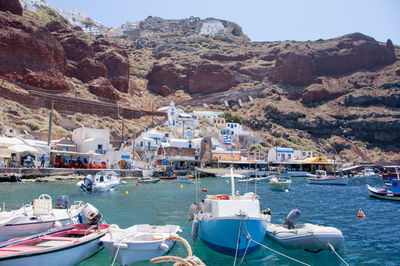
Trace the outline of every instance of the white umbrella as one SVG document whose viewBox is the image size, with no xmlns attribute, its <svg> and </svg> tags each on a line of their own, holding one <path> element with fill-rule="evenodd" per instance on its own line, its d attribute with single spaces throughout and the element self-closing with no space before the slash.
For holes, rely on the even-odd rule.
<svg viewBox="0 0 400 266">
<path fill-rule="evenodd" d="M 9 150 L 20 153 L 23 152 L 39 153 L 39 150 L 38 150 L 33 147 L 23 144 L 16 144 L 18 145 L 14 145 L 8 148 Z"/>
</svg>

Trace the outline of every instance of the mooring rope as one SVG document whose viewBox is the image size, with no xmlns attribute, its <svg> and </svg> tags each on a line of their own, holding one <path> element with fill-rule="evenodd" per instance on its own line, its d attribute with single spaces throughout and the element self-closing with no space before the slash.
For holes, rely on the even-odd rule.
<svg viewBox="0 0 400 266">
<path fill-rule="evenodd" d="M 349 264 L 345 261 L 344 260 L 335 250 L 333 246 L 329 243 L 327 243 L 327 246 L 329 246 L 335 255 L 347 266 L 349 266 Z"/>
<path fill-rule="evenodd" d="M 282 256 L 292 260 L 300 264 L 304 265 L 311 266 L 311 265 L 298 260 L 289 256 L 279 252 L 258 242 L 253 239 L 252 238 L 247 229 L 247 225 L 245 223 L 245 228 L 248 236 L 250 240 L 250 242 L 252 241 L 257 244 L 265 248 Z"/>
</svg>

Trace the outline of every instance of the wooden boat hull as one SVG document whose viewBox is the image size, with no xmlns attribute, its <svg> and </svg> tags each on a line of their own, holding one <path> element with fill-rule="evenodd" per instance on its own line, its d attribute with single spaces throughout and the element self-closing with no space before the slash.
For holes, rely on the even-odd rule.
<svg viewBox="0 0 400 266">
<path fill-rule="evenodd" d="M 0 242 L 10 240 L 8 239 L 14 238 L 21 237 L 47 231 L 48 230 L 54 227 L 54 225 L 56 221 L 54 220 L 50 220 L 52 221 L 21 224 L 10 224 L 0 227 Z M 62 226 L 66 226 L 71 225 L 75 223 L 69 219 L 65 219 L 63 220 L 58 220 L 58 222 L 60 222 Z"/>
<path fill-rule="evenodd" d="M 367 185 L 368 193 L 370 197 L 381 199 L 397 201 L 400 201 L 400 193 L 393 193 L 384 189 L 378 189 Z"/>
<path fill-rule="evenodd" d="M 89 235 L 82 237 L 80 241 L 70 242 L 72 240 L 64 240 L 66 242 L 71 244 L 60 244 L 65 238 L 52 237 L 53 233 L 49 232 L 29 237 L 31 239 L 39 239 L 48 237 L 50 238 L 38 243 L 43 243 L 47 246 L 35 245 L 30 244 L 32 240 L 15 240 L 20 242 L 16 244 L 5 242 L 0 245 L 4 246 L 0 248 L 0 266 L 34 265 L 46 266 L 49 265 L 65 266 L 76 265 L 76 264 L 100 251 L 103 247 L 99 241 L 100 238 L 106 234 L 108 225 L 102 225 L 104 229 L 94 232 Z M 75 226 L 60 230 L 69 231 L 73 230 Z"/>
<path fill-rule="evenodd" d="M 308 178 L 308 182 L 309 184 L 324 185 L 331 185 L 346 186 L 348 183 L 349 179 L 346 177 L 342 177 L 338 178 Z"/>
</svg>

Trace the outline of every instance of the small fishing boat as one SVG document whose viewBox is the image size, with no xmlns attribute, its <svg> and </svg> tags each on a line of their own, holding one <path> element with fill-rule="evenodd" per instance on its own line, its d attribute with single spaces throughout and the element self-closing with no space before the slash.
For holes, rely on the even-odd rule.
<svg viewBox="0 0 400 266">
<path fill-rule="evenodd" d="M 80 189 L 85 192 L 96 191 L 103 192 L 108 191 L 115 188 L 116 187 L 121 184 L 126 184 L 126 182 L 125 181 L 121 181 L 120 179 L 114 171 L 102 171 L 97 173 L 96 174 L 94 178 L 92 175 L 87 175 L 84 179 L 83 181 L 79 181 L 76 185 Z"/>
<path fill-rule="evenodd" d="M 400 201 L 400 181 L 397 179 L 392 179 L 391 183 L 387 183 L 385 188 L 378 188 L 372 187 L 367 184 L 368 193 L 370 197 L 372 197 L 380 199 L 392 200 L 396 201 Z"/>
<path fill-rule="evenodd" d="M 269 179 L 269 177 L 256 177 L 252 178 L 246 178 L 240 179 L 236 182 L 241 183 L 246 183 L 246 182 L 250 183 L 261 182 L 268 181 Z"/>
<path fill-rule="evenodd" d="M 7 242 L 0 243 L 0 266 L 39 265 L 43 266 L 48 265 L 53 265 L 64 266 L 74 265 L 91 256 L 103 248 L 99 243 L 99 239 L 107 233 L 111 225 L 103 224 L 97 224 L 100 218 L 97 210 L 89 204 L 86 204 L 83 211 L 84 215 L 91 223 L 83 223 L 72 225 L 55 230 L 46 232 L 39 234 L 21 238 L 12 239 Z"/>
<path fill-rule="evenodd" d="M 325 249 L 329 249 L 328 243 L 334 247 L 334 249 L 339 249 L 343 247 L 344 239 L 342 232 L 336 228 L 332 227 L 327 227 L 308 223 L 302 224 L 293 224 L 299 218 L 301 214 L 299 210 L 295 209 L 289 213 L 283 224 L 268 224 L 267 231 L 267 235 L 278 242 L 284 247 L 288 249 L 301 249 L 312 252 L 318 252 Z"/>
<path fill-rule="evenodd" d="M 373 169 L 369 168 L 365 168 L 367 169 L 363 169 L 359 174 L 353 176 L 353 178 L 365 179 L 370 178 L 379 178 L 382 176 L 379 174 L 375 173 Z"/>
<path fill-rule="evenodd" d="M 283 177 L 272 176 L 270 179 L 269 183 L 270 189 L 275 190 L 280 190 L 284 191 L 288 189 L 289 189 L 290 186 L 292 182 L 291 180 Z"/>
<path fill-rule="evenodd" d="M 113 261 L 117 260 L 122 265 L 132 264 L 141 261 L 146 261 L 156 257 L 161 256 L 168 252 L 174 245 L 175 241 L 167 241 L 166 239 L 171 236 L 178 236 L 182 231 L 179 226 L 175 225 L 156 226 L 145 224 L 135 225 L 126 229 L 111 228 L 108 233 L 100 239 L 104 246 L 113 256 Z"/>
<path fill-rule="evenodd" d="M 347 176 L 341 177 L 332 176 L 328 176 L 324 170 L 316 170 L 316 174 L 315 175 L 311 174 L 307 174 L 308 177 L 309 175 L 308 182 L 309 184 L 326 185 L 339 185 L 344 186 L 348 184 L 349 179 Z"/>
<path fill-rule="evenodd" d="M 177 179 L 177 176 L 166 176 L 162 177 L 158 177 L 162 180 L 172 180 Z"/>
<path fill-rule="evenodd" d="M 156 183 L 160 181 L 160 179 L 158 178 L 141 178 L 136 181 L 139 183 Z"/>
<path fill-rule="evenodd" d="M 207 195 L 203 202 L 194 203 L 190 206 L 188 217 L 193 220 L 192 227 L 192 238 L 197 239 L 197 233 L 207 246 L 216 251 L 227 255 L 240 257 L 253 252 L 260 247 L 258 243 L 262 242 L 265 236 L 267 226 L 270 220 L 270 215 L 261 212 L 258 197 L 259 196 L 252 192 L 241 195 L 235 192 L 235 184 L 234 179 L 233 170 L 231 167 L 231 195 L 222 194 L 220 195 Z"/>
<path fill-rule="evenodd" d="M 38 199 L 34 199 L 31 204 L 27 204 L 18 210 L 0 212 L 0 241 L 5 241 L 9 239 L 33 234 L 45 231 L 55 227 L 60 227 L 78 223 L 78 217 L 82 210 L 83 204 L 81 201 L 75 202 L 70 206 L 68 206 L 69 202 L 67 195 L 58 197 L 56 208 L 52 208 L 52 200 L 50 196 L 46 194 L 41 194 Z"/>
</svg>

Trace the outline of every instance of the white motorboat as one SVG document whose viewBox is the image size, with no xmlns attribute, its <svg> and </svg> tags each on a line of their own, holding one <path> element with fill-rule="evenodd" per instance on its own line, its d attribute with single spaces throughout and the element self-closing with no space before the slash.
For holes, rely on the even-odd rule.
<svg viewBox="0 0 400 266">
<path fill-rule="evenodd" d="M 252 178 L 248 178 L 240 179 L 236 182 L 241 183 L 246 183 L 246 182 L 250 183 L 261 182 L 268 181 L 269 179 L 269 177 L 256 177 Z"/>
<path fill-rule="evenodd" d="M 126 184 L 126 182 L 120 180 L 120 179 L 114 171 L 103 171 L 96 173 L 95 177 L 91 176 L 93 175 L 87 175 L 84 179 L 83 181 L 80 181 L 75 185 L 83 191 L 89 191 L 87 192 L 94 191 L 98 191 L 103 192 L 108 191 L 116 187 L 121 184 Z"/>
<path fill-rule="evenodd" d="M 349 178 L 346 176 L 342 177 L 328 176 L 325 171 L 321 170 L 316 170 L 316 174 L 315 175 L 311 174 L 306 175 L 309 176 L 308 181 L 309 184 L 326 185 L 340 185 L 344 186 L 348 184 Z"/>
<path fill-rule="evenodd" d="M 28 204 L 17 210 L 0 212 L 0 241 L 5 241 L 9 239 L 33 234 L 45 231 L 53 228 L 75 224 L 79 222 L 78 216 L 81 212 L 83 207 L 83 203 L 79 201 L 74 203 L 68 209 L 68 198 L 65 196 L 60 196 L 57 200 L 57 206 L 54 210 L 52 207 L 52 198 L 48 195 L 44 194 L 39 196 L 39 198 L 33 200 L 32 204 Z"/>
<path fill-rule="evenodd" d="M 270 184 L 270 189 L 275 190 L 283 190 L 283 191 L 289 188 L 292 182 L 290 179 L 280 177 L 272 176 L 270 179 L 269 186 Z"/>
<path fill-rule="evenodd" d="M 251 192 L 241 195 L 235 192 L 233 169 L 231 167 L 231 195 L 224 194 L 216 195 L 207 195 L 203 202 L 199 202 L 190 206 L 188 218 L 193 219 L 192 228 L 192 238 L 195 240 L 198 234 L 205 244 L 215 251 L 228 255 L 240 257 L 255 251 L 260 247 L 258 243 L 262 242 L 265 236 L 267 225 L 270 220 L 270 215 L 263 213 L 260 209 L 260 205 L 257 194 Z"/>
<path fill-rule="evenodd" d="M 109 233 L 100 239 L 104 246 L 113 256 L 113 260 L 117 260 L 122 265 L 132 264 L 141 261 L 146 261 L 163 255 L 169 251 L 174 245 L 175 241 L 167 241 L 166 239 L 170 236 L 177 235 L 182 232 L 179 226 L 175 225 L 156 226 L 145 224 L 135 225 L 126 229 L 110 228 Z"/>
<path fill-rule="evenodd" d="M 156 183 L 160 181 L 160 179 L 158 178 L 141 178 L 136 181 L 139 183 Z"/>
<path fill-rule="evenodd" d="M 376 178 L 381 178 L 381 175 L 374 172 L 374 170 L 370 168 L 366 168 L 368 169 L 364 169 L 358 174 L 353 176 L 355 177 L 352 178 L 361 178 L 359 179 L 363 178 L 364 179 L 371 178 L 375 179 Z"/>
<path fill-rule="evenodd" d="M 342 248 L 344 244 L 344 238 L 342 232 L 336 228 L 332 227 L 327 227 L 308 223 L 302 224 L 293 224 L 301 214 L 299 210 L 295 209 L 290 212 L 283 224 L 269 224 L 267 228 L 267 235 L 277 241 L 284 247 L 288 249 L 301 249 L 313 252 L 318 252 L 324 249 L 329 249 L 328 243 L 336 249 Z"/>
</svg>

